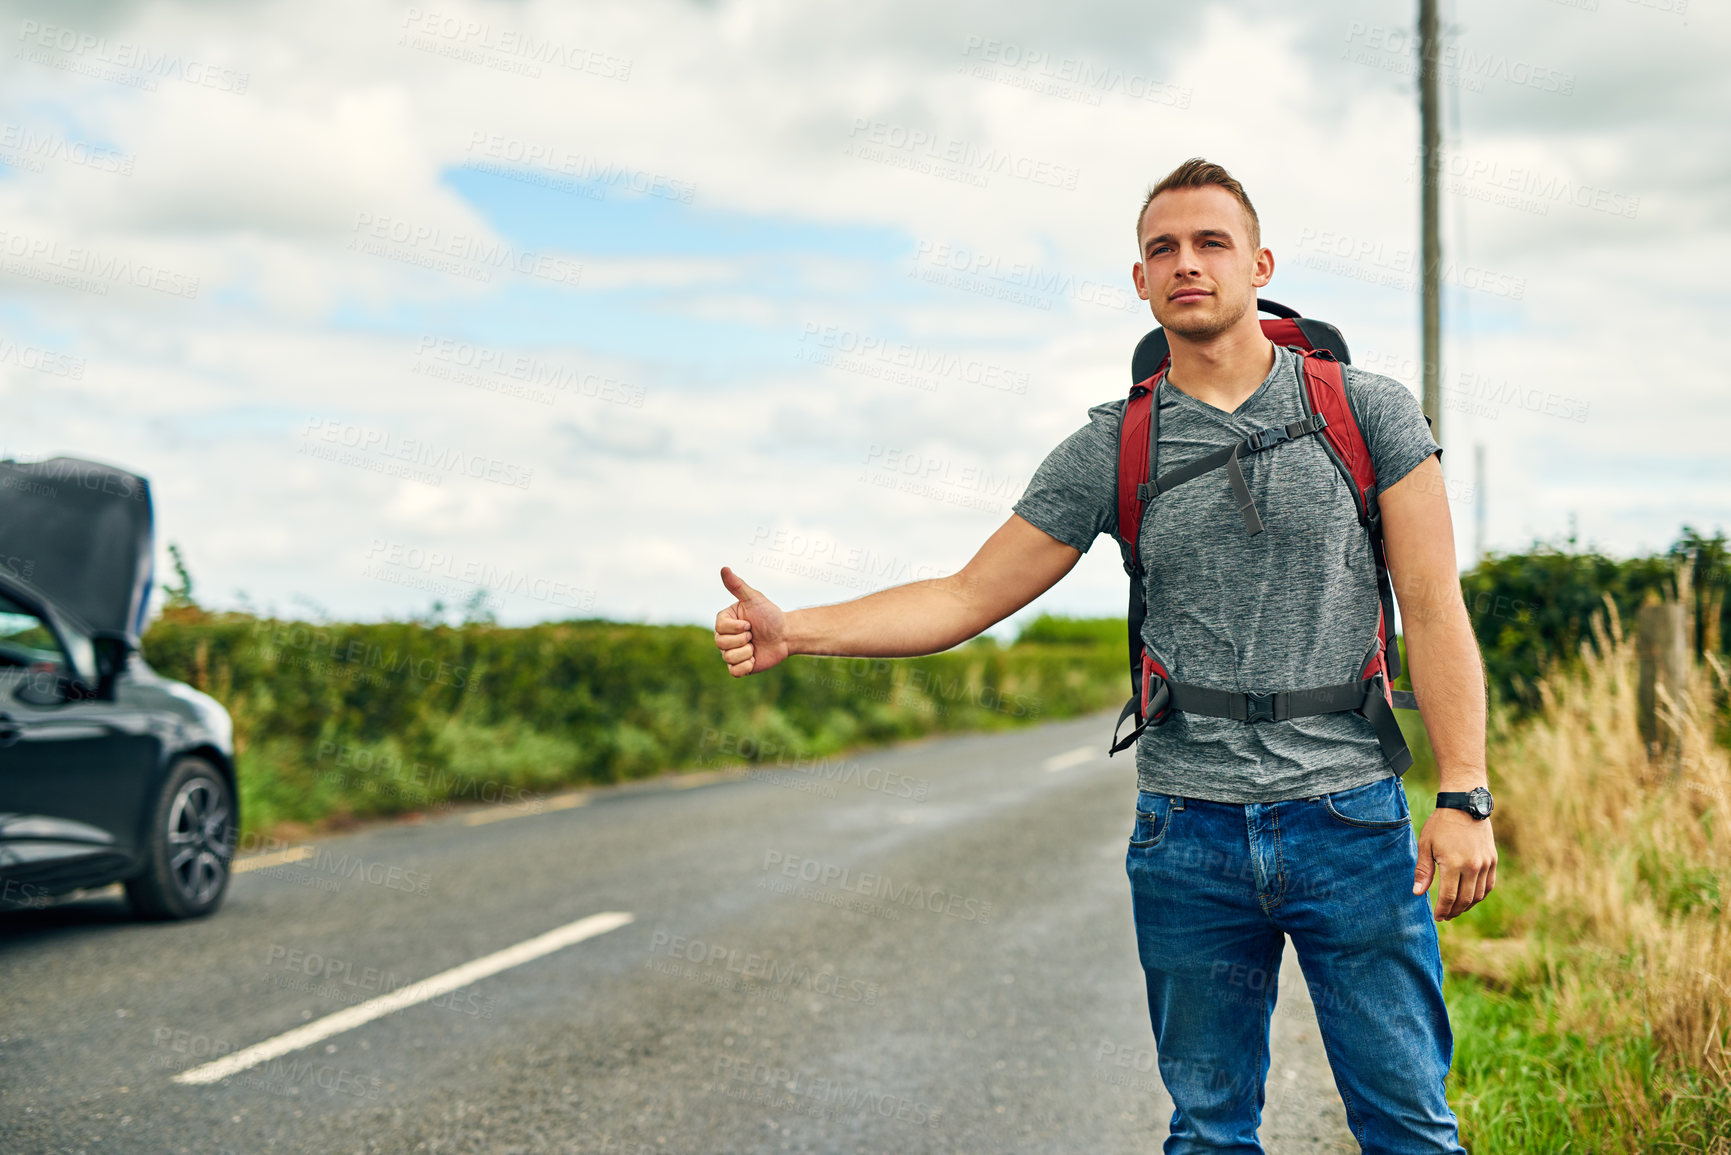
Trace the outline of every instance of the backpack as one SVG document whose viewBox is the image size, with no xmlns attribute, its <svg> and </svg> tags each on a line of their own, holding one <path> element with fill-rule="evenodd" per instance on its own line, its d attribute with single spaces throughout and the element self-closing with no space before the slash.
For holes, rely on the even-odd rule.
<svg viewBox="0 0 1731 1155">
<path fill-rule="evenodd" d="M 1336 328 L 1271 301 L 1257 300 L 1258 310 L 1275 316 L 1259 321 L 1266 337 L 1300 355 L 1304 416 L 1283 426 L 1268 427 L 1161 476 L 1158 469 L 1158 406 L 1153 402 L 1169 362 L 1169 345 L 1162 328 L 1144 336 L 1132 357 L 1132 385 L 1121 423 L 1118 451 L 1117 537 L 1130 583 L 1127 623 L 1132 694 L 1117 718 L 1110 755 L 1130 746 L 1147 726 L 1162 726 L 1176 710 L 1249 722 L 1272 721 L 1351 710 L 1372 721 L 1382 750 L 1398 776 L 1411 766 L 1412 757 L 1392 710 L 1417 708 L 1413 693 L 1389 688 L 1400 673 L 1399 651 L 1393 643 L 1394 609 L 1371 457 L 1346 391 L 1343 366 L 1351 362 L 1346 343 Z M 1319 433 L 1328 455 L 1348 483 L 1361 526 L 1368 532 L 1377 577 L 1379 604 L 1376 638 L 1362 660 L 1357 680 L 1329 686 L 1266 692 L 1235 692 L 1172 680 L 1165 663 L 1147 650 L 1140 633 L 1145 617 L 1143 567 L 1136 551 L 1145 507 L 1156 496 L 1224 465 L 1248 533 L 1255 537 L 1263 528 L 1238 464 L 1240 455 L 1268 451 L 1287 441 Z M 1118 730 L 1133 712 L 1139 717 L 1136 729 L 1119 741 Z"/>
</svg>

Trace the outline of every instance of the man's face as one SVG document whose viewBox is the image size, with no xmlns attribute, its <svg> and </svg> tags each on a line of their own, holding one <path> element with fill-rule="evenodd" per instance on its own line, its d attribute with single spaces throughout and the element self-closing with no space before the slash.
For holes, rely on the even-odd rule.
<svg viewBox="0 0 1731 1155">
<path fill-rule="evenodd" d="M 1273 254 L 1266 248 L 1251 246 L 1248 217 L 1238 200 L 1223 187 L 1208 186 L 1163 191 L 1148 204 L 1140 227 L 1141 259 L 1132 270 L 1139 297 L 1150 302 L 1154 317 L 1169 332 L 1194 341 L 1209 341 L 1255 313 L 1256 290 L 1269 282 L 1273 271 Z"/>
</svg>

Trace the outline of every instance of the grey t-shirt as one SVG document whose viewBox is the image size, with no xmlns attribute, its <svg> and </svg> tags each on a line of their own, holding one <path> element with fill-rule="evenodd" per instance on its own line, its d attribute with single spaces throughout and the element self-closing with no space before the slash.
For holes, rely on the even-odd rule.
<svg viewBox="0 0 1731 1155">
<path fill-rule="evenodd" d="M 1308 688 L 1354 680 L 1375 638 L 1380 605 L 1367 532 L 1359 525 L 1349 486 L 1327 455 L 1320 434 L 1313 434 L 1240 458 L 1241 469 L 1265 530 L 1249 537 L 1223 466 L 1157 496 L 1145 509 L 1138 548 L 1146 574 L 1144 640 L 1175 680 L 1242 692 Z M 1136 750 L 1139 789 L 1233 803 L 1271 802 L 1352 788 L 1393 774 L 1370 721 L 1352 711 L 1256 724 L 1175 711 L 1163 725 L 1144 728 Z M 1089 408 L 1089 422 L 1058 445 L 1039 467 L 1013 511 L 1054 538 L 1086 553 L 1097 535 L 1115 533 L 1117 446 L 1125 399 Z M 1164 382 L 1158 390 L 1160 475 L 1263 428 L 1303 418 L 1297 355 L 1279 346 L 1271 373 L 1236 412 L 1229 414 Z M 1348 366 L 1345 384 L 1374 463 L 1379 495 L 1440 448 L 1430 435 L 1419 401 L 1400 382 Z"/>
</svg>

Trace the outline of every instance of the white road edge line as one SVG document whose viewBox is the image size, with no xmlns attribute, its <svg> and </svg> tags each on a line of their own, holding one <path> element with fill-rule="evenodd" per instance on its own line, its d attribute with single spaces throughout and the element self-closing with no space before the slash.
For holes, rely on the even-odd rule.
<svg viewBox="0 0 1731 1155">
<path fill-rule="evenodd" d="M 594 914 L 515 945 L 354 1006 L 174 1076 L 173 1082 L 189 1085 L 208 1084 L 360 1026 L 375 1019 L 422 1002 L 587 939 L 603 934 L 634 921 L 634 913 L 614 911 Z"/>
<path fill-rule="evenodd" d="M 467 816 L 464 820 L 465 825 L 476 826 L 517 817 L 530 816 L 582 806 L 589 802 L 589 796 L 582 794 L 568 794 L 545 799 L 539 807 L 514 804 L 478 812 Z"/>
<path fill-rule="evenodd" d="M 263 853 L 233 860 L 230 867 L 231 873 L 242 873 L 297 862 L 313 856 L 317 849 L 311 845 L 303 845 L 283 850 Z"/>
<path fill-rule="evenodd" d="M 1043 769 L 1048 772 L 1056 772 L 1094 760 L 1099 757 L 1100 751 L 1097 747 L 1085 746 L 1060 754 L 1049 757 L 1043 762 Z"/>
</svg>

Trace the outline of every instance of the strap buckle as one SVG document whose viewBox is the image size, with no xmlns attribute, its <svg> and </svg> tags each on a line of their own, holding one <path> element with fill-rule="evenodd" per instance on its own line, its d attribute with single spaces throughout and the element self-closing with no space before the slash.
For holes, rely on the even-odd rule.
<svg viewBox="0 0 1731 1155">
<path fill-rule="evenodd" d="M 1260 430 L 1248 436 L 1245 441 L 1245 449 L 1250 452 L 1261 452 L 1291 439 L 1295 436 L 1284 426 L 1272 426 Z"/>
<path fill-rule="evenodd" d="M 1245 722 L 1275 722 L 1275 704 L 1276 692 L 1245 692 L 1246 708 Z"/>
</svg>

